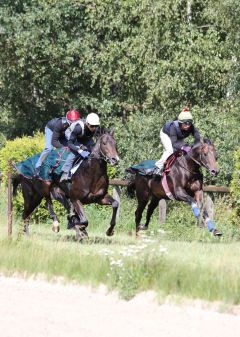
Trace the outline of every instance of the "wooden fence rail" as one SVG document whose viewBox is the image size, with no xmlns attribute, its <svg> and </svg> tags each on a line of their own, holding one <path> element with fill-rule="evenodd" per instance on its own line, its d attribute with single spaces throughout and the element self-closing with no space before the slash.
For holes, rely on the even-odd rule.
<svg viewBox="0 0 240 337">
<path fill-rule="evenodd" d="M 230 188 L 223 186 L 208 185 L 203 187 L 203 191 L 205 192 L 204 201 L 205 206 L 211 219 L 213 219 L 214 215 L 214 206 L 213 199 L 211 195 L 213 193 L 228 193 L 230 192 Z M 129 180 L 125 179 L 122 179 L 116 178 L 114 179 L 110 179 L 110 183 L 113 187 L 113 196 L 119 203 L 119 207 L 117 215 L 118 219 L 120 214 L 121 200 L 121 189 L 118 187 L 125 187 L 129 184 Z M 166 200 L 163 199 L 159 201 L 159 215 L 158 220 L 159 224 L 161 224 L 165 223 L 166 219 L 167 207 Z"/>
</svg>

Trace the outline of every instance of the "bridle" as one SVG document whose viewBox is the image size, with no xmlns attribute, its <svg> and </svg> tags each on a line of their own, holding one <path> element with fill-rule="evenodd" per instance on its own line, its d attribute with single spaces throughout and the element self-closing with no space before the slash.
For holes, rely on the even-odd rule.
<svg viewBox="0 0 240 337">
<path fill-rule="evenodd" d="M 202 158 L 202 153 L 200 152 L 199 156 L 200 160 L 199 161 L 193 157 L 188 153 L 187 154 L 190 159 L 196 163 L 199 167 L 201 166 L 205 167 L 208 171 L 210 171 L 209 167 L 205 164 L 203 163 Z M 180 166 L 191 173 L 196 173 L 198 172 L 194 172 L 179 164 Z M 191 151 L 190 152 L 191 154 Z"/>
<path fill-rule="evenodd" d="M 101 138 L 105 135 L 101 135 L 98 140 L 97 144 L 96 145 L 98 146 L 97 149 L 98 154 L 94 153 L 96 152 L 94 151 L 90 154 L 89 159 L 94 158 L 99 159 L 103 159 L 105 162 L 110 163 L 110 159 L 107 155 L 106 156 L 103 152 L 101 148 Z"/>
</svg>

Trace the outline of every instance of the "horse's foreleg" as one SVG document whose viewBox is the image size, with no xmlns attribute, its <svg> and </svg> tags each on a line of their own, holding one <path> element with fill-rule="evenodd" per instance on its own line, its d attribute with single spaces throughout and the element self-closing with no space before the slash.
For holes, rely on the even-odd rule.
<svg viewBox="0 0 240 337">
<path fill-rule="evenodd" d="M 114 228 L 116 224 L 116 216 L 119 205 L 118 200 L 117 202 L 114 198 L 107 194 L 107 195 L 103 196 L 105 197 L 99 201 L 98 204 L 103 205 L 111 205 L 112 207 L 112 216 L 110 224 L 110 227 L 107 229 L 106 234 L 108 236 L 112 236 L 114 233 Z"/>
<path fill-rule="evenodd" d="M 177 194 L 178 200 L 180 200 L 188 202 L 191 206 L 193 212 L 196 218 L 199 218 L 201 213 L 198 205 L 195 199 L 193 198 L 189 195 L 187 193 L 185 190 L 180 190 L 182 191 L 178 191 Z M 216 228 L 215 230 L 214 225 L 212 221 L 208 216 L 208 214 L 204 206 L 203 209 L 203 218 L 205 219 L 209 232 L 212 232 L 214 236 L 220 236 L 223 234 L 221 233 Z"/>
<path fill-rule="evenodd" d="M 55 212 L 54 211 L 53 204 L 51 198 L 49 197 L 50 198 L 46 198 L 46 206 L 50 214 L 51 219 L 53 220 L 53 224 L 52 229 L 55 233 L 58 233 L 60 231 L 60 227 L 58 218 Z"/>
<path fill-rule="evenodd" d="M 200 210 L 200 214 L 203 214 L 203 190 L 197 190 L 199 191 L 195 191 L 194 198 L 195 199 Z M 205 225 L 204 222 L 203 216 L 200 215 L 198 218 L 198 225 L 199 227 L 203 227 Z"/>
<path fill-rule="evenodd" d="M 223 234 L 218 230 L 216 229 L 214 224 L 210 217 L 209 216 L 206 207 L 204 206 L 203 197 L 203 192 L 202 190 L 200 191 L 195 192 L 195 198 L 198 204 L 201 205 L 202 210 L 203 220 L 205 223 L 209 231 L 213 233 L 214 236 L 220 236 Z"/>
</svg>

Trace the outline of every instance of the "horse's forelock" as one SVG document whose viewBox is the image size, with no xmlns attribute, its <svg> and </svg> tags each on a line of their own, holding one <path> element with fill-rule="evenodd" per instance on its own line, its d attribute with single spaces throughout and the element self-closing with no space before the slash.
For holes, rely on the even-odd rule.
<svg viewBox="0 0 240 337">
<path fill-rule="evenodd" d="M 206 138 L 203 138 L 203 142 L 206 144 L 211 145 L 213 145 L 213 143 L 210 139 Z"/>
</svg>

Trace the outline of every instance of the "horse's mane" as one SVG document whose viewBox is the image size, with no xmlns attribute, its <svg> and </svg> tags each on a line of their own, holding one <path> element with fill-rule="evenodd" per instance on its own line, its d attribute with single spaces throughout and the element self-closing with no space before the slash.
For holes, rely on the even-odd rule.
<svg viewBox="0 0 240 337">
<path fill-rule="evenodd" d="M 213 146 L 213 142 L 208 138 L 201 138 L 201 140 L 197 142 L 193 145 L 192 149 L 194 149 L 198 147 L 204 143 L 204 144 L 211 145 Z"/>
<path fill-rule="evenodd" d="M 106 134 L 111 132 L 104 126 L 99 126 L 96 131 L 95 135 L 97 139 L 98 139 L 101 135 Z"/>
</svg>

